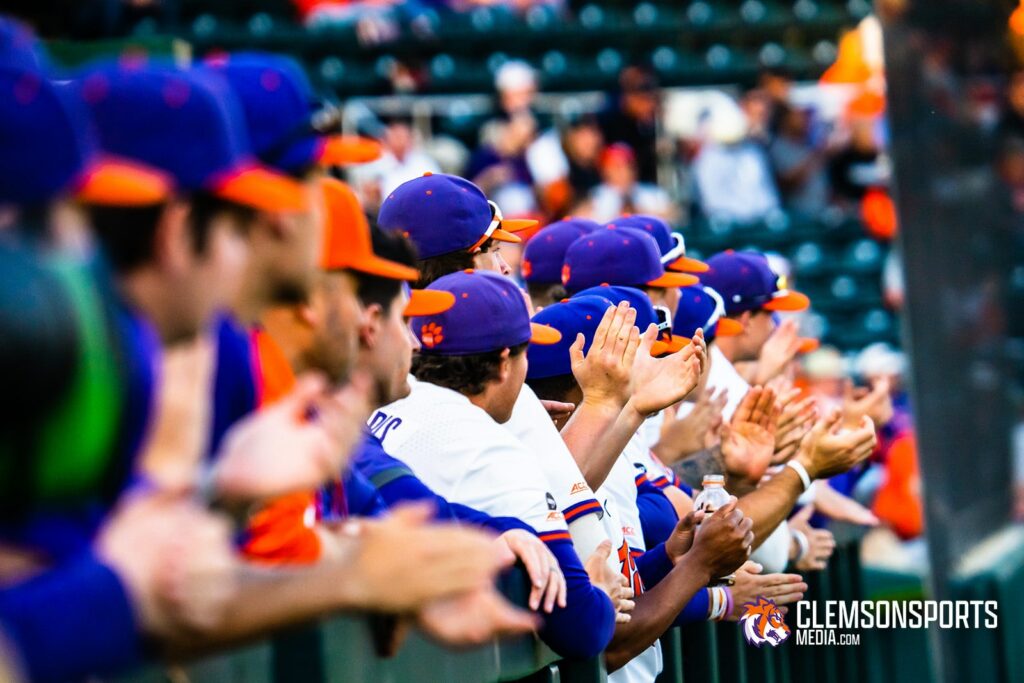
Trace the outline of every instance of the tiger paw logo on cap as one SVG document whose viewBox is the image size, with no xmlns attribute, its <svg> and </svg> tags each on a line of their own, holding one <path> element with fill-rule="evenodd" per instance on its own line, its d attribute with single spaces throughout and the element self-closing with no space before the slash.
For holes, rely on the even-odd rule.
<svg viewBox="0 0 1024 683">
<path fill-rule="evenodd" d="M 434 348 L 443 341 L 444 337 L 442 333 L 443 331 L 442 327 L 435 323 L 431 322 L 423 325 L 421 329 L 420 339 L 422 344 L 428 348 Z"/>
<path fill-rule="evenodd" d="M 529 277 L 532 273 L 532 264 L 528 259 L 523 259 L 521 263 L 521 273 L 523 277 Z"/>
<path fill-rule="evenodd" d="M 743 628 L 743 634 L 746 642 L 759 648 L 766 642 L 773 647 L 777 646 L 789 638 L 791 631 L 784 621 L 782 613 L 774 601 L 758 596 L 756 602 L 743 603 L 744 613 L 740 618 Z"/>
<path fill-rule="evenodd" d="M 562 284 L 565 285 L 569 282 L 571 270 L 569 264 L 563 264 L 561 275 Z"/>
</svg>

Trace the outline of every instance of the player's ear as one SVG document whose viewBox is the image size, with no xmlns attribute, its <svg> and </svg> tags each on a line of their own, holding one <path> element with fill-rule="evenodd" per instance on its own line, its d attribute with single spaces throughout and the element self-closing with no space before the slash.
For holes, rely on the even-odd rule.
<svg viewBox="0 0 1024 683">
<path fill-rule="evenodd" d="M 743 311 L 736 319 L 743 327 L 743 331 L 746 332 L 753 314 L 751 311 Z"/>
<path fill-rule="evenodd" d="M 385 313 L 383 307 L 377 303 L 373 303 L 363 309 L 359 331 L 359 336 L 361 344 L 369 349 L 374 348 L 380 338 L 382 328 L 385 322 Z"/>
<path fill-rule="evenodd" d="M 503 382 L 507 381 L 511 374 L 511 367 L 510 350 L 509 348 L 505 348 L 500 355 L 498 370 L 498 380 L 503 383 Z"/>
<path fill-rule="evenodd" d="M 192 261 L 194 249 L 193 232 L 189 229 L 191 206 L 188 202 L 172 201 L 163 210 L 158 219 L 153 239 L 153 254 L 157 262 L 164 268 L 174 272 L 181 272 L 189 267 Z"/>
</svg>

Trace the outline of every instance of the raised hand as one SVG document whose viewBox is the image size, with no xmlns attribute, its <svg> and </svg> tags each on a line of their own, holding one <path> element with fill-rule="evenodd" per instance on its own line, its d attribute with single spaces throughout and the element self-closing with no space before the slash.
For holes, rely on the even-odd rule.
<svg viewBox="0 0 1024 683">
<path fill-rule="evenodd" d="M 556 605 L 564 608 L 566 604 L 566 580 L 555 557 L 544 543 L 535 535 L 523 529 L 512 529 L 503 533 L 496 539 L 496 543 L 504 544 L 524 565 L 532 583 L 529 601 L 530 609 L 537 610 L 543 607 L 544 612 L 551 613 Z"/>
<path fill-rule="evenodd" d="M 364 433 L 365 423 L 370 414 L 372 386 L 369 376 L 363 372 L 354 372 L 348 385 L 330 393 L 322 376 L 312 375 L 300 378 L 294 390 L 278 403 L 245 419 L 229 431 L 213 469 L 213 481 L 216 496 L 228 500 L 252 500 L 312 489 L 339 475 Z"/>
<path fill-rule="evenodd" d="M 571 403 L 549 400 L 540 400 L 541 403 L 553 422 L 559 422 L 568 418 L 571 416 L 576 407 L 575 404 Z"/>
<path fill-rule="evenodd" d="M 876 428 L 882 427 L 892 419 L 894 412 L 890 390 L 890 380 L 884 377 L 874 382 L 870 389 L 866 388 L 855 388 L 851 380 L 847 379 L 844 386 L 843 415 L 843 425 L 848 428 L 855 428 L 861 421 L 864 416 L 870 417 Z"/>
<path fill-rule="evenodd" d="M 815 509 L 814 505 L 808 505 L 803 508 L 789 520 L 789 530 L 802 533 L 808 544 L 807 552 L 796 559 L 794 566 L 802 571 L 822 570 L 826 568 L 828 560 L 833 553 L 836 545 L 832 532 L 825 529 L 818 529 L 811 526 L 809 521 Z"/>
<path fill-rule="evenodd" d="M 794 603 L 802 599 L 808 587 L 800 575 L 778 573 L 762 574 L 763 568 L 760 564 L 748 560 L 735 572 L 734 583 L 730 588 L 733 599 L 733 612 L 725 618 L 730 621 L 738 621 L 744 612 L 744 603 L 753 602 L 759 597 L 770 599 L 780 606 Z"/>
<path fill-rule="evenodd" d="M 611 600 L 616 610 L 616 623 L 625 623 L 630 621 L 631 617 L 630 613 L 635 606 L 633 592 L 626 577 L 610 565 L 609 560 L 611 552 L 611 542 L 607 540 L 601 542 L 584 564 L 584 568 L 590 578 L 591 584 L 605 592 Z"/>
<path fill-rule="evenodd" d="M 621 410 L 629 399 L 629 378 L 640 343 L 640 331 L 636 329 L 636 309 L 632 308 L 625 301 L 605 311 L 586 356 L 582 355 L 585 338 L 579 333 L 569 350 L 572 373 L 583 392 L 583 401 L 595 405 L 611 405 Z"/>
<path fill-rule="evenodd" d="M 727 389 L 722 389 L 714 394 L 705 390 L 696 402 L 691 412 L 681 419 L 677 419 L 674 407 L 667 408 L 658 443 L 653 450 L 666 465 L 670 465 L 696 452 L 714 445 L 718 438 L 718 433 L 722 423 L 722 412 L 727 400 Z"/>
<path fill-rule="evenodd" d="M 819 419 L 801 443 L 796 457 L 812 478 L 827 478 L 847 471 L 870 456 L 878 442 L 873 423 L 867 416 L 863 417 L 860 425 L 855 429 L 843 428 L 841 422 L 842 416 L 839 410 L 833 410 L 824 417 Z"/>
<path fill-rule="evenodd" d="M 500 636 L 528 632 L 540 627 L 536 616 L 514 606 L 492 587 L 483 587 L 472 591 L 434 601 L 424 606 L 417 614 L 417 623 L 424 632 L 437 641 L 450 646 L 465 646 L 480 645 Z"/>
<path fill-rule="evenodd" d="M 739 478 L 752 483 L 761 479 L 774 454 L 776 425 L 780 409 L 776 406 L 774 392 L 769 388 L 753 387 L 746 394 L 728 423 L 723 423 L 721 430 L 722 439 L 721 450 L 727 473 L 732 477 Z"/>
<path fill-rule="evenodd" d="M 712 578 L 732 573 L 746 561 L 750 554 L 754 536 L 752 529 L 753 521 L 736 507 L 737 499 L 732 495 L 729 502 L 710 515 L 705 517 L 695 535 L 692 546 L 687 555 L 708 569 Z"/>
<path fill-rule="evenodd" d="M 661 358 L 655 358 L 650 355 L 650 349 L 657 337 L 657 327 L 651 324 L 641 338 L 633 366 L 629 405 L 645 418 L 682 400 L 697 387 L 702 373 L 707 364 L 707 349 L 702 330 L 698 329 L 690 344 L 680 351 Z"/>
<path fill-rule="evenodd" d="M 801 343 L 798 334 L 798 324 L 796 320 L 789 318 L 781 322 L 762 347 L 758 361 L 756 383 L 764 384 L 781 374 L 796 355 Z"/>
<path fill-rule="evenodd" d="M 347 522 L 335 532 L 354 541 L 349 557 L 343 557 L 351 582 L 353 607 L 389 612 L 402 612 L 418 610 L 430 602 L 488 588 L 499 571 L 514 562 L 515 557 L 507 546 L 495 545 L 492 536 L 481 531 L 451 524 L 430 523 L 433 512 L 429 505 L 414 504 L 393 508 L 388 517 Z"/>
<path fill-rule="evenodd" d="M 675 564 L 689 551 L 692 546 L 697 527 L 703 520 L 705 516 L 705 511 L 691 511 L 679 521 L 669 538 L 665 542 L 665 551 L 671 561 Z"/>
<path fill-rule="evenodd" d="M 781 411 L 778 418 L 775 439 L 775 452 L 772 460 L 773 464 L 783 463 L 795 455 L 800 443 L 813 426 L 817 413 L 814 397 L 810 396 L 800 399 L 800 390 L 791 388 L 778 395 L 777 404 L 781 406 Z"/>
<path fill-rule="evenodd" d="M 855 500 L 841 493 L 824 482 L 817 482 L 813 485 L 814 495 L 814 506 L 817 511 L 833 520 L 871 527 L 876 526 L 880 523 L 878 518 L 868 509 Z"/>
</svg>

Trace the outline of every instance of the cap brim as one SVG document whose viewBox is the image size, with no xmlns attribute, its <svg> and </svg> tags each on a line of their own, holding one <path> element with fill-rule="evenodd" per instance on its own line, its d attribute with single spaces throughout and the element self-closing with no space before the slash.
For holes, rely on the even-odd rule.
<svg viewBox="0 0 1024 683">
<path fill-rule="evenodd" d="M 775 297 L 765 304 L 762 308 L 770 311 L 799 311 L 806 310 L 810 305 L 810 300 L 805 294 L 795 291 L 789 290 L 784 295 Z"/>
<path fill-rule="evenodd" d="M 743 325 L 739 322 L 731 318 L 721 317 L 716 324 L 717 326 L 715 332 L 716 336 L 735 336 L 741 334 L 743 331 Z"/>
<path fill-rule="evenodd" d="M 445 312 L 454 306 L 456 299 L 455 295 L 449 291 L 413 289 L 410 293 L 410 297 L 403 311 L 403 317 L 409 317 L 433 315 Z"/>
<path fill-rule="evenodd" d="M 307 208 L 307 201 L 303 186 L 298 182 L 261 166 L 250 166 L 236 171 L 220 181 L 211 189 L 214 194 L 223 199 L 264 211 L 301 211 Z"/>
<path fill-rule="evenodd" d="M 507 233 L 515 233 L 528 230 L 539 226 L 539 221 L 531 219 L 502 219 L 499 229 L 504 231 Z"/>
<path fill-rule="evenodd" d="M 692 273 L 702 273 L 707 272 L 711 269 L 707 264 L 699 260 L 683 256 L 668 264 L 666 268 L 674 271 Z"/>
<path fill-rule="evenodd" d="M 332 166 L 366 163 L 380 158 L 383 148 L 380 142 L 371 138 L 356 136 L 328 136 L 325 140 L 321 153 L 318 160 L 321 165 Z"/>
<path fill-rule="evenodd" d="M 83 175 L 75 195 L 78 200 L 87 204 L 121 206 L 144 206 L 158 203 L 167 199 L 172 192 L 172 183 L 169 176 L 159 171 L 128 161 L 103 156 L 93 164 Z"/>
<path fill-rule="evenodd" d="M 551 326 L 535 323 L 531 323 L 531 334 L 530 343 L 541 345 L 552 345 L 558 343 L 562 338 L 561 332 Z"/>
<path fill-rule="evenodd" d="M 646 282 L 647 286 L 663 288 L 682 287 L 694 285 L 699 283 L 699 279 L 695 276 L 689 273 L 668 272 L 652 281 Z"/>
<path fill-rule="evenodd" d="M 394 280 L 399 280 L 413 282 L 419 279 L 419 271 L 411 267 L 373 255 L 357 260 L 345 266 L 346 269 L 354 270 L 358 272 Z"/>
<path fill-rule="evenodd" d="M 799 340 L 798 353 L 810 353 L 820 348 L 821 344 L 819 339 L 808 337 L 800 337 Z"/>
<path fill-rule="evenodd" d="M 509 232 L 508 232 L 501 228 L 497 228 L 493 232 L 490 237 L 495 240 L 503 242 L 514 243 L 521 243 L 522 239 L 518 236 Z"/>
<path fill-rule="evenodd" d="M 691 342 L 690 338 L 672 335 L 668 340 L 657 340 L 652 344 L 650 352 L 652 356 L 660 356 L 667 353 L 673 353 L 677 352 Z"/>
</svg>

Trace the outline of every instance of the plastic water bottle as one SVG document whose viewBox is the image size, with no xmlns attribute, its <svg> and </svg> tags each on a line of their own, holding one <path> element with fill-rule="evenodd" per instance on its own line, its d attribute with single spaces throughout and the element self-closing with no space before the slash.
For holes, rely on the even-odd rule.
<svg viewBox="0 0 1024 683">
<path fill-rule="evenodd" d="M 694 501 L 694 511 L 704 511 L 706 518 L 729 502 L 730 496 L 724 487 L 724 475 L 705 475 L 702 482 L 703 488 L 701 492 Z M 714 583 L 724 582 L 730 585 L 734 582 L 734 575 L 730 574 Z"/>
</svg>

